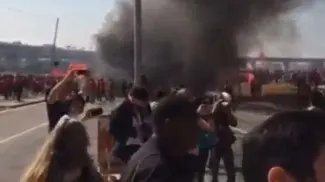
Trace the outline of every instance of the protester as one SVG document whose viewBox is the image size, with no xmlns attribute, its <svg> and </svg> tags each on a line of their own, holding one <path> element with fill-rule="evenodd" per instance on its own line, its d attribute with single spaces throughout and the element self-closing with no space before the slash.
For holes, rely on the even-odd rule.
<svg viewBox="0 0 325 182">
<path fill-rule="evenodd" d="M 78 121 L 70 118 L 62 118 L 48 137 L 36 157 L 27 168 L 26 172 L 22 175 L 21 182 L 100 182 L 101 178 L 94 165 L 90 156 L 87 151 L 87 147 L 89 146 L 89 137 L 84 126 Z"/>
<path fill-rule="evenodd" d="M 149 103 L 149 97 L 148 93 L 145 88 L 139 87 L 135 87 L 131 89 L 128 97 L 112 112 L 110 126 L 110 131 L 111 135 L 115 138 L 115 144 L 112 155 L 120 159 L 125 163 L 127 163 L 129 159 L 142 145 L 142 144 L 148 140 L 152 133 L 150 117 L 151 115 L 151 111 Z"/>
<path fill-rule="evenodd" d="M 16 75 L 14 81 L 13 90 L 16 98 L 18 102 L 20 102 L 22 97 L 24 86 L 23 88 L 23 83 L 19 75 Z"/>
<path fill-rule="evenodd" d="M 293 111 L 276 114 L 268 119 L 259 126 L 255 128 L 249 133 L 245 137 L 243 141 L 243 150 L 242 169 L 243 177 L 245 182 L 319 182 L 325 181 L 324 171 L 325 161 L 325 113 L 317 111 Z"/>
<path fill-rule="evenodd" d="M 189 182 L 193 181 L 197 170 L 197 159 L 198 150 L 197 146 L 199 129 L 198 124 L 198 119 L 194 105 L 186 97 L 180 96 L 169 96 L 160 102 L 154 112 L 153 117 L 154 128 L 155 133 L 132 157 L 122 175 L 121 182 Z"/>
</svg>

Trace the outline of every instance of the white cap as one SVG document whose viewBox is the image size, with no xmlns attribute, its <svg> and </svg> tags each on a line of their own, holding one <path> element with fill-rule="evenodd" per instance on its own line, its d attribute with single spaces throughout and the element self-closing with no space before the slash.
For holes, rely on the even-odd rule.
<svg viewBox="0 0 325 182">
<path fill-rule="evenodd" d="M 222 99 L 226 102 L 231 102 L 232 100 L 232 99 L 231 95 L 226 92 L 223 92 L 220 94 L 221 98 Z"/>
<path fill-rule="evenodd" d="M 187 89 L 186 88 L 182 88 L 182 89 L 177 90 L 176 94 L 179 95 L 186 95 L 187 93 Z"/>
</svg>

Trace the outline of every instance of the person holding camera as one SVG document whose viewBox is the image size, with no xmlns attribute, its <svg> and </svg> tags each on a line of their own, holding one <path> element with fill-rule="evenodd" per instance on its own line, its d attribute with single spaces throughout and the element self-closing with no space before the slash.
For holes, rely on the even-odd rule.
<svg viewBox="0 0 325 182">
<path fill-rule="evenodd" d="M 85 96 L 83 91 L 85 90 L 87 84 L 81 84 L 77 82 L 81 82 L 80 78 L 77 77 L 81 74 L 78 74 L 79 70 L 70 70 L 64 78 L 53 87 L 46 98 L 46 106 L 49 123 L 48 129 L 50 133 L 62 116 L 67 115 L 71 117 L 77 116 L 83 112 L 86 103 Z M 84 80 L 89 78 L 89 72 L 83 74 Z M 84 83 L 88 83 L 86 82 L 83 81 Z"/>
<path fill-rule="evenodd" d="M 213 182 L 218 182 L 218 174 L 219 170 L 220 160 L 222 158 L 224 163 L 227 175 L 228 182 L 235 182 L 235 173 L 234 158 L 234 154 L 232 148 L 232 144 L 236 141 L 236 137 L 230 127 L 230 126 L 237 127 L 237 120 L 233 114 L 230 104 L 232 99 L 230 95 L 226 92 L 222 92 L 218 101 L 214 105 L 212 111 L 214 128 L 216 135 L 219 140 L 212 152 L 211 161 L 210 161 L 213 173 Z"/>
</svg>

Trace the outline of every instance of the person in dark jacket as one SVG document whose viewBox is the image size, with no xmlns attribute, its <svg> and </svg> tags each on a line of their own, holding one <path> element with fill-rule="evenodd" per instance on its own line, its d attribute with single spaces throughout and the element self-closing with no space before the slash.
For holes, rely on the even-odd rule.
<svg viewBox="0 0 325 182">
<path fill-rule="evenodd" d="M 133 155 L 122 174 L 121 182 L 190 182 L 194 180 L 195 174 L 197 171 L 198 148 L 197 148 L 199 128 L 198 125 L 198 119 L 194 105 L 185 96 L 168 96 L 159 103 L 153 114 L 153 121 L 155 132 L 153 136 Z"/>
<path fill-rule="evenodd" d="M 152 134 L 151 123 L 151 111 L 149 103 L 149 97 L 148 93 L 145 88 L 139 87 L 133 87 L 130 92 L 129 95 L 112 113 L 110 125 L 110 134 L 114 137 L 115 141 L 115 145 L 113 149 L 113 155 L 125 163 L 127 163 L 130 157 L 149 139 Z"/>
</svg>

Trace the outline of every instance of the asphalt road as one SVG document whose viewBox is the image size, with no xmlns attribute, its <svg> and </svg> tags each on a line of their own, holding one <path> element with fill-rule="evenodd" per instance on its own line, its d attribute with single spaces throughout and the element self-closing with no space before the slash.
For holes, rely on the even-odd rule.
<svg viewBox="0 0 325 182">
<path fill-rule="evenodd" d="M 28 163 L 32 160 L 44 141 L 47 135 L 47 129 L 45 105 L 44 103 L 28 106 L 15 109 L 0 111 L 0 182 L 15 182 L 19 181 L 20 176 Z M 264 115 L 238 111 L 236 115 L 239 119 L 239 129 L 237 130 L 242 132 L 249 131 L 254 126 L 266 119 L 269 115 Z M 89 120 L 86 124 L 90 137 L 91 141 L 94 145 L 89 148 L 90 152 L 95 158 L 96 150 L 96 145 L 97 126 L 95 120 Z M 234 148 L 236 156 L 236 165 L 240 167 L 240 138 L 243 134 L 237 133 L 238 141 L 234 144 Z M 115 107 L 118 103 L 103 104 L 104 109 L 106 112 Z M 223 179 L 219 180 L 223 182 Z"/>
</svg>

